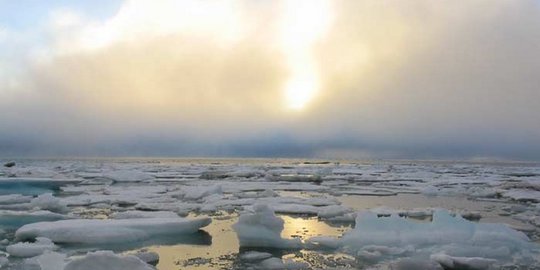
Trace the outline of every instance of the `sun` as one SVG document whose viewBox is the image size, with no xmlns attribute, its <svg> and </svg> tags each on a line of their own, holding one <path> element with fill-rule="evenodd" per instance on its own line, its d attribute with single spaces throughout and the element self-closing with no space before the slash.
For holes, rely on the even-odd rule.
<svg viewBox="0 0 540 270">
<path fill-rule="evenodd" d="M 297 0 L 295 1 L 283 1 L 281 21 L 281 29 L 280 43 L 286 59 L 289 71 L 289 76 L 283 88 L 286 107 L 293 110 L 301 110 L 312 100 L 318 91 L 320 86 L 320 81 L 316 62 L 313 55 L 313 48 L 316 42 L 322 37 L 329 27 L 332 15 L 330 0 Z"/>
<path fill-rule="evenodd" d="M 287 105 L 289 109 L 298 110 L 303 109 L 306 105 L 313 97 L 317 88 L 316 77 L 307 75 L 305 76 L 295 76 L 290 79 L 287 84 L 285 88 L 285 97 Z"/>
</svg>

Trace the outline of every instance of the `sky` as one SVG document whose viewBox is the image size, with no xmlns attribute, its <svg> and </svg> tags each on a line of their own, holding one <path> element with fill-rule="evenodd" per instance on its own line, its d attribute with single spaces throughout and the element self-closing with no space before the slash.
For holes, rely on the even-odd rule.
<svg viewBox="0 0 540 270">
<path fill-rule="evenodd" d="M 536 0 L 511 1 L 503 0 L 442 1 L 421 0 L 401 1 L 375 0 L 236 0 L 160 0 L 101 0 L 95 1 L 67 0 L 0 0 L 0 156 L 11 157 L 42 156 L 152 156 L 380 158 L 540 160 L 540 2 Z"/>
</svg>

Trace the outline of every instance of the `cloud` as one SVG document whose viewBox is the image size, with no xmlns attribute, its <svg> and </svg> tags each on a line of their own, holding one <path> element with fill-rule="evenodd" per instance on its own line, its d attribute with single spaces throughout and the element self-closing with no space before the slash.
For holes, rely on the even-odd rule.
<svg viewBox="0 0 540 270">
<path fill-rule="evenodd" d="M 497 156 L 505 158 L 540 159 L 540 79 L 536 74 L 540 67 L 540 61 L 535 50 L 540 46 L 540 7 L 533 1 L 484 1 L 444 3 L 420 0 L 405 3 L 393 1 L 331 1 L 332 19 L 323 36 L 309 40 L 311 56 L 318 76 L 319 90 L 303 110 L 295 112 L 287 110 L 283 91 L 291 75 L 290 58 L 279 41 L 283 30 L 280 1 L 151 1 L 127 0 L 113 17 L 106 20 L 96 20 L 66 9 L 52 12 L 41 46 L 30 46 L 9 62 L 21 68 L 16 75 L 6 76 L 6 69 L 0 69 L 0 126 L 0 150 L 12 154 L 129 155 L 188 155 L 317 156 L 448 157 Z"/>
</svg>

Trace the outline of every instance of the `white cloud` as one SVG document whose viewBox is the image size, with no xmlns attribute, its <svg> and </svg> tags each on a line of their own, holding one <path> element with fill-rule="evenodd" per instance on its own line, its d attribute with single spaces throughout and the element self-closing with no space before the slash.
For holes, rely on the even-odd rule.
<svg viewBox="0 0 540 270">
<path fill-rule="evenodd" d="M 0 43 L 5 41 L 6 39 L 7 41 L 8 35 L 9 34 L 7 29 L 1 26 L 0 27 Z"/>
<path fill-rule="evenodd" d="M 281 43 L 284 26 L 278 1 L 155 1 L 127 0 L 113 17 L 102 21 L 95 21 L 68 11 L 53 13 L 49 29 L 50 41 L 40 55 L 47 55 L 47 61 L 34 61 L 23 66 L 19 80 L 32 95 L 13 94 L 1 101 L 0 118 L 1 133 L 43 134 L 43 141 L 59 141 L 76 150 L 82 144 L 101 143 L 110 138 L 130 138 L 166 135 L 166 140 L 174 143 L 177 137 L 199 140 L 201 144 L 253 140 L 272 133 L 283 133 L 324 153 L 356 152 L 355 147 L 366 147 L 364 153 L 386 152 L 414 155 L 424 151 L 440 154 L 530 156 L 540 146 L 540 119 L 539 62 L 535 50 L 540 44 L 540 10 L 534 1 L 483 1 L 446 3 L 429 1 L 332 1 L 335 12 L 324 35 L 308 35 L 299 54 L 299 62 L 312 64 L 311 69 L 297 69 L 318 75 L 319 92 L 304 110 L 293 113 L 283 111 L 283 89 L 291 74 L 290 57 L 282 47 L 296 48 L 298 29 L 290 29 L 291 43 Z M 311 15 L 300 13 L 288 17 L 291 23 Z M 317 20 L 306 20 L 297 25 L 310 29 Z"/>
<path fill-rule="evenodd" d="M 60 26 L 58 43 L 62 45 L 58 48 L 61 53 L 70 53 L 80 50 L 100 49 L 121 42 L 131 42 L 138 43 L 169 35 L 176 35 L 180 33 L 194 38 L 211 39 L 215 42 L 225 45 L 235 42 L 242 38 L 243 32 L 246 24 L 242 21 L 245 14 L 242 14 L 243 8 L 240 1 L 201 1 L 191 0 L 185 1 L 165 0 L 161 1 L 127 0 L 122 5 L 114 16 L 104 21 L 86 21 L 82 23 L 80 16 L 71 12 L 62 11 L 53 13 L 52 20 L 54 26 Z M 67 24 L 70 35 L 61 35 Z M 77 28 L 73 29 L 74 24 Z"/>
</svg>

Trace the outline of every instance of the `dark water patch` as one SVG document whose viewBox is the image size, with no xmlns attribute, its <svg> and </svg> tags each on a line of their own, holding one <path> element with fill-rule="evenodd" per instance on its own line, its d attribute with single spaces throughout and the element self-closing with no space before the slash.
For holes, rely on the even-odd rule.
<svg viewBox="0 0 540 270">
<path fill-rule="evenodd" d="M 43 215 L 45 216 L 19 215 L 0 214 L 0 229 L 16 229 L 24 225 L 34 223 L 48 221 L 55 221 L 63 219 L 60 215 L 58 216 L 50 215 L 52 216 Z"/>
<path fill-rule="evenodd" d="M 3 179 L 0 179 L 0 195 L 18 194 L 25 195 L 35 196 L 46 193 L 51 193 L 55 194 L 60 192 L 60 187 L 70 184 L 78 183 L 80 181 L 59 181 L 43 179 L 36 179 L 14 178 L 7 178 Z"/>
</svg>

